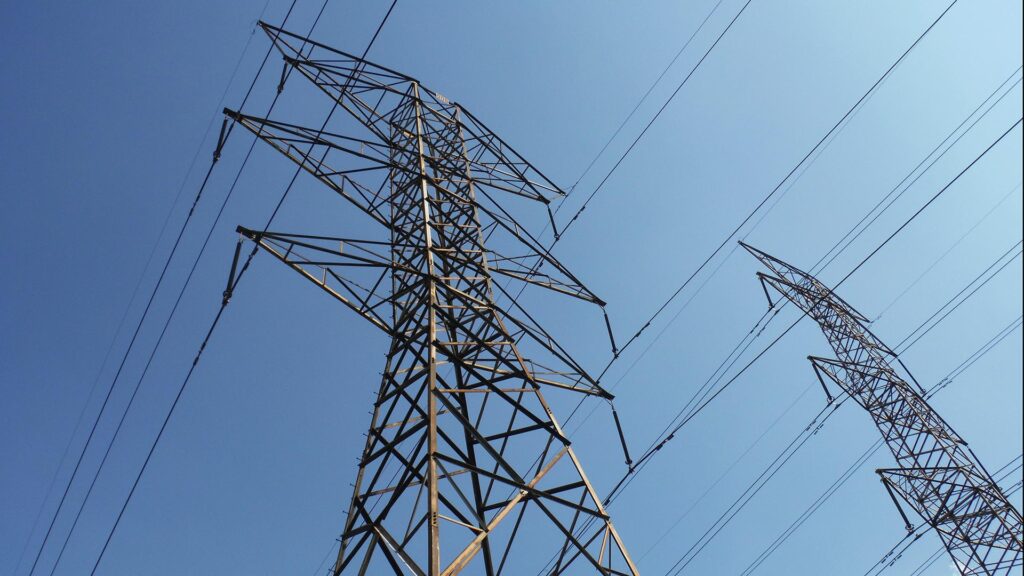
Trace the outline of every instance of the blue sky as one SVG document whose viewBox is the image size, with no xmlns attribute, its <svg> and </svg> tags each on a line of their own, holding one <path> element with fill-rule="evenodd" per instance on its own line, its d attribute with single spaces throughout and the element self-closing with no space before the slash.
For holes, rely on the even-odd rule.
<svg viewBox="0 0 1024 576">
<path fill-rule="evenodd" d="M 180 225 L 214 144 L 202 138 L 264 3 L 189 0 L 163 4 L 54 2 L 4 3 L 0 103 L 0 233 L 7 249 L 0 252 L 0 392 L 0 572 L 13 574 L 27 542 L 30 560 L 42 536 L 35 515 L 49 516 L 57 501 L 46 491 L 56 472 L 60 486 L 71 470 L 60 458 L 84 405 L 88 423 L 100 405 L 89 393 L 95 377 L 106 387 L 131 334 L 117 326 L 140 277 L 146 295 L 160 270 L 145 264 L 155 245 L 157 264 L 165 259 L 172 238 L 157 236 L 170 209 L 172 231 Z M 267 258 L 259 258 L 231 303 L 107 553 L 99 574 L 313 574 L 340 529 L 386 343 L 381 335 Z M 754 2 L 611 178 L 555 253 L 606 302 L 620 339 L 637 328 L 947 5 L 939 2 Z M 464 105 L 564 188 L 570 186 L 715 2 L 570 2 L 398 4 L 370 59 L 409 74 Z M 748 242 L 807 268 L 1021 64 L 1021 4 L 1004 0 L 960 2 L 901 65 L 755 229 L 743 231 Z M 805 321 L 684 429 L 610 509 L 643 574 L 663 574 L 825 403 L 805 357 L 829 354 L 819 329 Z M 843 286 L 843 298 L 873 318 L 990 210 L 996 209 L 876 323 L 875 333 L 894 345 L 1021 237 L 1021 131 L 1016 129 Z M 289 164 L 258 145 L 155 361 L 57 574 L 87 573 L 220 299 L 238 224 L 261 226 L 293 172 Z M 766 308 L 753 259 L 736 251 L 670 326 L 684 294 L 604 379 L 613 384 L 660 330 L 665 333 L 616 387 L 618 407 L 634 450 L 648 444 Z M 738 574 L 878 436 L 865 413 L 846 405 L 683 573 Z M 861 574 L 903 535 L 899 517 L 872 470 L 891 463 L 882 451 L 759 569 L 763 574 Z M 1021 334 L 1019 329 L 933 401 L 991 470 L 1022 453 Z M 1019 258 L 903 356 L 919 381 L 933 384 L 1022 311 L 1021 262 Z M 821 276 L 828 283 L 840 278 L 1021 116 L 1019 84 Z M 576 208 L 743 3 L 726 0 L 565 206 Z M 152 310 L 156 319 L 165 317 L 249 143 L 240 131 L 229 144 Z M 281 213 L 279 230 L 345 235 L 363 224 L 302 178 Z M 537 311 L 585 365 L 597 370 L 609 356 L 600 319 L 589 310 L 539 300 Z M 609 414 L 600 408 L 573 437 L 590 479 L 605 493 L 624 470 Z M 315 37 L 353 53 L 363 49 L 387 3 L 332 1 Z M 111 402 L 122 408 L 160 328 L 147 323 Z M 267 45 L 255 35 L 223 105 L 237 107 Z M 647 549 L 788 409 L 779 421 L 655 548 Z M 264 111 L 279 71 L 276 61 L 257 86 L 250 110 Z M 939 544 L 930 534 L 899 562 L 897 573 L 907 573 Z M 328 109 L 323 101 L 294 101 L 279 115 L 315 115 Z M 306 31 L 319 3 L 300 0 L 291 28 Z M 761 347 L 796 317 L 787 309 L 754 346 Z M 270 0 L 265 19 L 279 23 L 287 2 Z M 145 304 L 137 298 L 127 313 L 130 328 Z M 115 424 L 108 416 L 96 432 L 105 442 Z M 93 450 L 82 465 L 90 474 L 100 455 Z M 926 575 L 953 573 L 943 560 Z M 562 398 L 555 407 L 562 414 L 576 399 Z"/>
</svg>

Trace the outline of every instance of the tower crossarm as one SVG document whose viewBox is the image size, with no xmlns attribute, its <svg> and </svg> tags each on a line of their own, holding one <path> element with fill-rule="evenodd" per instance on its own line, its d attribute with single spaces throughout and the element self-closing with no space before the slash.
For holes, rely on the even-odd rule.
<svg viewBox="0 0 1024 576">
<path fill-rule="evenodd" d="M 459 162 L 466 163 L 477 186 L 491 187 L 512 194 L 546 203 L 555 197 L 564 196 L 563 191 L 471 113 L 442 95 L 425 87 L 414 78 L 261 21 L 261 26 L 288 65 L 333 99 L 354 118 L 383 142 L 392 137 L 390 128 L 401 125 L 400 116 L 404 99 L 417 98 L 421 113 L 435 121 L 452 124 L 461 132 L 465 152 Z M 451 157 L 427 154 L 427 160 L 442 161 Z M 425 126 L 428 132 L 434 126 Z"/>
<path fill-rule="evenodd" d="M 825 378 L 837 385 L 870 414 L 899 467 L 877 471 L 909 527 L 912 523 L 903 512 L 901 500 L 937 532 L 962 574 L 1004 575 L 1024 562 L 1021 515 L 957 433 L 929 404 L 921 392 L 901 375 L 902 364 L 896 354 L 876 337 L 867 326 L 867 319 L 812 275 L 748 245 L 741 244 L 768 268 L 771 273 L 757 273 L 771 303 L 771 292 L 779 294 L 818 323 L 836 355 L 835 359 L 811 357 L 811 362 L 831 401 Z"/>
<path fill-rule="evenodd" d="M 406 177 L 418 177 L 418 171 L 391 160 L 395 150 L 386 146 L 325 131 L 248 115 L 225 109 L 226 116 L 237 122 L 363 212 L 385 227 L 392 226 L 385 211 L 393 193 L 380 185 L 371 186 L 362 183 L 354 177 L 371 171 L 404 172 Z M 427 177 L 440 196 L 427 199 L 439 210 L 477 212 L 487 218 L 486 232 L 490 237 L 499 232 L 505 241 L 503 250 L 487 247 L 491 272 L 518 281 L 568 295 L 593 304 L 604 305 L 603 301 L 592 292 L 562 264 L 508 211 L 493 198 L 483 193 L 486 201 L 468 205 L 460 199 L 454 182 L 443 182 Z M 449 247 L 437 248 L 451 254 L 452 258 L 467 261 L 477 258 L 479 249 L 465 243 L 455 243 Z M 447 222 L 448 234 L 466 239 L 475 228 Z M 337 165 L 345 164 L 346 168 L 335 168 L 328 164 L 328 152 L 338 152 Z"/>
</svg>

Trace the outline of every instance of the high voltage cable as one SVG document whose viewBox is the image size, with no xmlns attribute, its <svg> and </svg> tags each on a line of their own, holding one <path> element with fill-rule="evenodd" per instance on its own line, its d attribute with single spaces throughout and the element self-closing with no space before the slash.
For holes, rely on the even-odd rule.
<svg viewBox="0 0 1024 576">
<path fill-rule="evenodd" d="M 113 525 L 109 530 L 102 548 L 89 576 L 94 576 L 102 560 L 116 530 L 132 498 L 162 436 L 218 324 L 229 301 L 230 294 L 247 271 L 257 251 L 255 246 L 236 276 L 229 280 L 229 286 L 214 318 L 201 343 L 189 369 L 184 378 L 171 405 L 168 410 L 126 498 L 122 505 Z M 292 188 L 301 170 L 300 166 L 286 188 L 271 214 L 263 231 L 268 230 Z M 393 0 L 370 40 L 361 57 L 364 59 L 375 42 L 398 1 Z M 341 88 L 341 94 L 335 101 L 315 139 L 320 137 L 340 103 L 340 99 L 348 89 L 348 82 Z M 325 0 L 314 26 L 319 19 L 329 0 Z M 307 158 L 312 151 L 312 145 L 303 156 Z M 197 258 L 193 268 L 199 263 Z"/>
<path fill-rule="evenodd" d="M 969 114 L 899 182 L 881 199 L 822 256 L 811 268 L 811 274 L 817 274 L 822 272 L 833 263 L 836 257 L 846 251 L 853 243 L 845 241 L 856 232 L 857 238 L 876 220 L 893 205 L 893 201 L 885 205 L 887 199 L 893 195 L 902 186 L 948 141 L 997 94 L 1022 69 L 1018 67 Z M 765 330 L 766 325 L 757 329 L 771 311 L 770 307 L 753 327 L 719 365 L 719 369 L 727 365 L 731 366 L 736 360 L 729 361 L 738 351 L 741 356 L 752 345 L 753 339 L 744 346 L 745 339 L 753 336 L 754 340 Z M 940 157 L 946 153 L 962 136 L 968 132 L 993 109 L 994 105 L 1003 99 L 1012 87 L 1011 86 L 990 106 L 984 110 L 978 118 L 967 127 L 957 140 L 943 151 Z M 935 164 L 934 160 L 899 194 L 901 195 Z M 775 311 L 769 321 L 779 314 L 790 302 L 784 300 Z M 864 222 L 884 204 L 884 205 L 867 226 L 861 227 Z M 735 252 L 737 246 L 730 252 L 729 257 Z"/>
<path fill-rule="evenodd" d="M 1014 129 L 1021 124 L 1021 119 L 1018 119 L 978 156 L 932 197 L 907 220 L 846 274 L 829 292 L 833 293 L 904 229 L 958 180 L 963 175 Z M 697 409 L 685 418 L 673 429 L 671 434 L 664 439 L 657 445 L 655 450 L 647 453 L 640 459 L 649 458 L 666 443 L 687 423 L 737 379 L 801 321 L 805 316 L 801 315 L 783 332 L 709 398 Z M 681 572 L 693 559 L 682 564 L 677 572 Z"/>
<path fill-rule="evenodd" d="M 908 549 L 925 535 L 930 527 L 926 523 L 907 534 L 895 545 L 874 565 L 865 572 L 863 576 L 877 576 L 883 573 L 901 559 Z M 1021 469 L 1020 460 L 1024 455 L 1019 455 L 992 474 L 997 483 L 1003 482 L 1012 474 Z M 1003 491 L 1009 496 L 1017 492 L 1021 486 L 1021 482 L 1019 481 Z M 940 553 L 946 551 L 945 547 L 939 547 Z M 927 561 L 932 560 L 930 556 Z"/>
<path fill-rule="evenodd" d="M 891 73 L 956 2 L 954 1 L 945 10 L 890 67 L 825 135 L 751 212 L 724 241 L 726 243 L 737 234 L 750 219 L 789 180 L 789 186 L 783 191 L 784 195 L 821 154 L 823 142 L 826 148 L 836 136 L 859 111 Z M 824 260 L 866 220 L 935 153 L 939 149 L 945 144 L 1020 71 L 1020 66 L 986 98 L 955 128 L 902 180 L 816 263 L 815 268 Z M 703 262 L 630 338 L 622 347 L 618 349 L 597 377 L 598 382 L 617 361 L 624 350 L 630 346 L 679 295 L 723 247 L 724 242 Z M 687 300 L 612 385 L 608 390 L 614 389 L 647 353 L 731 257 L 739 246 L 734 246 Z M 918 175 L 918 179 L 925 172 L 983 118 L 1019 81 L 1009 88 L 964 131 L 946 150 Z M 733 354 L 741 349 L 745 351 L 751 343 L 744 345 L 746 339 L 757 332 L 760 324 L 772 310 L 768 310 L 755 324 L 739 343 L 733 349 L 719 367 L 719 370 L 728 363 Z M 565 421 L 566 425 L 570 421 L 582 405 L 585 399 L 581 399 Z M 595 405 L 573 430 L 578 430 L 591 416 L 596 409 Z M 747 236 L 762 222 L 768 211 L 747 232 Z M 802 165 L 805 169 L 795 178 L 791 178 Z M 892 205 L 891 201 L 875 218 L 876 219 Z M 836 255 L 842 253 L 850 245 L 849 241 Z M 903 192 L 916 182 L 916 177 Z M 866 227 L 854 237 L 859 237 Z M 703 386 L 697 393 L 703 392 Z"/>
<path fill-rule="evenodd" d="M 676 519 L 638 558 L 638 560 L 644 558 L 666 538 L 689 514 L 701 502 L 713 491 L 746 456 L 750 454 L 757 445 L 782 421 L 813 387 L 809 385 L 793 399 L 793 400 L 752 443 L 714 481 L 706 488 L 702 494 L 691 503 L 683 513 L 679 515 Z"/>
<path fill-rule="evenodd" d="M 677 562 L 669 571 L 673 571 L 692 551 L 692 556 L 679 567 L 675 574 L 680 574 L 710 543 L 804 445 L 808 440 L 819 432 L 827 421 L 850 397 L 845 394 L 839 401 L 826 406 L 812 421 L 779 455 L 729 507 Z M 779 547 L 853 476 L 884 444 L 880 438 L 848 467 L 833 484 L 780 535 L 740 576 L 746 576 L 751 573 Z M 924 396 L 927 401 L 949 384 L 948 380 L 944 378 L 931 387 Z M 932 318 L 928 318 L 912 331 L 911 335 L 927 324 Z M 946 307 L 948 303 L 940 307 L 939 312 Z M 958 294 L 949 301 L 955 300 Z M 824 418 L 818 422 L 824 413 Z"/>
<path fill-rule="evenodd" d="M 747 1 L 671 94 L 598 185 L 587 198 L 579 209 L 559 233 L 556 226 L 553 230 L 554 239 L 546 250 L 551 251 L 558 243 L 571 226 L 580 216 L 592 199 L 632 150 L 715 48 L 752 0 Z M 721 5 L 723 0 L 719 0 L 713 7 L 658 77 L 645 93 L 598 153 L 591 161 L 577 180 L 562 199 L 555 212 L 561 209 L 565 201 L 611 143 L 617 136 L 669 70 Z M 613 358 L 595 380 L 599 381 L 619 356 L 622 350 L 616 347 L 607 313 L 602 306 L 602 311 L 608 327 L 608 332 L 613 351 Z M 562 424 L 567 425 L 581 407 L 584 399 L 581 399 Z M 514 306 L 522 295 L 526 287 L 522 286 L 511 301 Z M 543 259 L 532 267 L 531 272 L 536 272 L 544 264 Z M 621 436 L 622 432 L 621 427 L 616 419 L 616 426 Z M 626 455 L 628 465 L 630 458 Z M 625 453 L 625 444 L 622 445 Z"/>
<path fill-rule="evenodd" d="M 787 174 L 722 241 L 715 249 L 680 286 L 630 338 L 619 350 L 619 354 L 632 344 L 710 262 L 739 232 L 782 187 L 815 152 L 855 111 L 875 90 L 952 8 L 958 0 L 954 0 L 945 9 L 888 68 L 792 169 Z M 601 374 L 603 375 L 619 355 L 615 355 Z M 600 189 L 598 188 L 591 194 L 591 198 Z M 580 212 L 587 207 L 585 203 Z M 743 8 L 749 5 L 749 0 Z"/>
<path fill-rule="evenodd" d="M 922 272 L 918 275 L 914 281 L 910 284 L 877 314 L 873 322 L 878 322 L 883 316 L 940 263 L 1006 201 L 1015 192 L 1021 189 L 1023 183 L 1019 183 L 1000 199 L 980 218 L 944 252 L 938 257 Z"/>
<path fill-rule="evenodd" d="M 696 72 L 751 2 L 752 0 L 747 1 L 713 42 L 648 122 L 640 133 L 633 141 L 566 224 L 560 232 L 555 226 L 553 232 L 554 238 L 546 250 L 551 251 L 575 221 L 577 221 L 589 203 L 608 180 L 690 79 Z M 643 96 L 598 154 L 592 160 L 562 200 L 555 211 L 559 210 L 579 182 L 586 174 L 625 125 L 643 103 L 652 91 L 722 3 L 720 0 L 707 15 L 676 55 Z M 615 349 L 614 339 L 609 325 L 609 335 L 613 348 L 613 361 L 622 350 Z M 525 285 L 511 301 L 514 305 L 525 289 Z M 533 266 L 531 272 L 536 272 L 543 264 L 543 260 Z M 566 423 L 579 408 L 578 405 L 567 418 Z M 607 321 L 607 316 L 603 309 Z"/>
<path fill-rule="evenodd" d="M 879 439 L 849 466 L 832 485 L 820 496 L 778 537 L 742 572 L 740 576 L 749 576 L 780 547 L 826 502 L 850 479 L 855 472 L 861 468 L 868 459 L 878 452 L 883 445 Z M 1013 331 L 1003 327 L 999 332 L 928 390 L 925 396 L 926 400 L 930 399 L 949 385 L 955 378 L 954 374 L 958 375 L 962 373 L 965 365 L 971 365 L 986 354 L 997 344 L 1007 337 Z M 1007 328 L 1019 326 L 1020 316 Z M 849 395 L 844 395 L 839 405 L 849 399 Z"/>
<path fill-rule="evenodd" d="M 728 32 L 753 0 L 747 0 L 736 14 L 690 71 L 679 84 L 645 126 L 583 202 L 581 206 L 569 220 L 560 232 L 556 231 L 556 238 L 564 234 L 581 215 L 587 206 L 635 147 L 678 94 Z"/>
<path fill-rule="evenodd" d="M 212 130 L 220 110 L 234 81 L 251 44 L 252 38 L 255 34 L 255 29 L 248 36 L 241 53 L 234 66 L 216 107 L 216 111 L 211 117 L 187 168 L 173 200 L 169 207 L 150 253 L 130 297 L 95 377 L 90 387 L 90 391 L 80 413 L 67 444 L 59 460 L 59 464 L 50 483 L 15 569 L 15 575 L 19 572 L 25 555 L 31 542 L 31 538 L 34 534 L 67 456 L 80 428 L 105 368 L 138 295 L 172 217 L 205 144 Z M 262 18 L 270 4 L 270 0 L 266 0 L 258 18 Z"/>
<path fill-rule="evenodd" d="M 254 139 L 247 152 L 221 205 L 213 222 L 210 226 L 200 250 L 193 260 L 190 270 L 176 297 L 173 305 L 150 352 L 142 372 L 137 380 L 127 403 L 123 411 L 85 494 L 78 508 L 71 526 L 66 535 L 57 558 L 50 571 L 52 576 L 60 562 L 108 458 L 145 377 L 176 313 L 187 288 L 190 284 L 199 262 L 204 254 L 214 231 L 228 203 L 253 152 L 256 140 Z M 219 156 L 220 151 L 230 135 L 235 124 L 229 124 L 222 132 L 214 158 L 198 194 L 203 192 Z M 243 107 L 259 78 L 273 48 L 272 45 L 265 57 L 242 102 Z M 315 28 L 327 4 L 325 0 L 311 28 Z M 273 110 L 280 94 L 278 92 L 268 108 L 268 114 Z M 282 23 L 286 22 L 297 2 L 293 1 Z M 122 362 L 128 357 L 132 348 L 130 343 Z M 151 297 L 155 295 L 160 283 L 158 282 Z M 139 328 L 146 317 L 145 312 L 140 321 Z M 165 268 L 174 254 L 173 249 Z"/>
<path fill-rule="evenodd" d="M 157 293 L 163 282 L 170 264 L 179 246 L 185 231 L 193 216 L 219 157 L 220 147 L 214 153 L 214 159 L 205 175 L 183 223 L 179 231 L 138 322 L 117 370 L 106 393 L 103 401 L 65 487 L 61 498 L 53 514 L 45 535 L 40 545 L 30 570 L 30 575 L 34 573 L 71 488 L 111 397 L 112 393 L 151 308 Z M 251 94 L 257 79 L 270 55 L 270 50 L 264 57 L 256 76 L 243 98 L 242 105 L 246 102 Z M 293 0 L 285 19 L 289 17 L 297 0 Z M 221 145 L 230 134 L 230 127 L 220 140 Z"/>
<path fill-rule="evenodd" d="M 663 433 L 650 446 L 616 484 L 604 501 L 608 506 L 621 492 L 625 490 L 658 452 L 687 424 L 757 362 L 802 320 L 802 314 L 716 391 L 705 395 L 699 405 L 688 414 L 678 413 L 673 421 L 683 418 L 679 423 L 670 428 L 667 434 Z M 944 186 L 866 256 L 831 289 L 832 293 L 842 285 L 942 195 L 968 171 L 1023 121 L 1019 118 Z"/>
<path fill-rule="evenodd" d="M 1023 242 L 1019 240 L 1016 244 L 999 257 L 996 261 L 980 274 L 952 298 L 947 303 L 944 307 L 952 305 L 942 316 L 927 328 L 923 328 L 927 323 L 935 318 L 943 309 L 938 310 L 921 325 L 923 329 L 920 333 L 915 332 L 909 335 L 894 348 L 899 355 L 919 340 L 950 314 L 954 311 L 975 293 L 989 282 L 1004 269 L 1021 255 L 1019 248 Z M 982 281 L 981 278 L 1015 249 L 1017 249 L 1016 253 L 1010 258 L 1004 262 L 990 275 Z M 973 288 L 961 301 L 954 304 L 953 301 L 980 279 L 980 284 Z M 903 344 L 912 337 L 915 338 L 904 347 Z"/>
<path fill-rule="evenodd" d="M 614 141 L 672 67 L 718 9 L 725 0 L 718 0 L 679 50 L 649 87 L 629 113 L 620 123 L 599 151 L 592 159 L 563 198 L 555 210 L 555 214 L 560 210 L 564 203 L 576 188 L 582 179 L 588 174 L 610 145 Z"/>
<path fill-rule="evenodd" d="M 1021 82 L 1021 77 L 1007 87 L 1007 85 L 1023 68 L 1019 66 L 998 86 L 937 145 L 895 186 L 882 198 L 842 237 L 832 247 L 811 269 L 812 273 L 819 272 L 829 265 L 870 227 L 874 222 L 909 190 L 924 174 L 942 158 Z M 996 99 L 954 139 L 950 141 L 992 98 Z M 995 98 L 1002 89 L 1002 94 Z M 927 163 L 924 169 L 917 172 Z M 945 149 L 938 153 L 944 145 Z"/>
<path fill-rule="evenodd" d="M 1012 126 L 1005 131 L 951 180 L 944 186 L 902 224 L 865 257 L 830 290 L 833 292 L 846 282 L 857 271 L 872 258 L 926 209 L 945 192 L 1007 135 L 1022 122 L 1019 118 Z M 670 440 L 677 431 L 694 417 L 709 403 L 755 363 L 802 319 L 803 314 L 754 358 L 696 409 L 688 415 L 678 414 L 676 418 L 684 418 L 666 437 L 646 451 L 638 462 L 638 466 L 644 460 L 650 458 L 666 442 Z"/>
</svg>

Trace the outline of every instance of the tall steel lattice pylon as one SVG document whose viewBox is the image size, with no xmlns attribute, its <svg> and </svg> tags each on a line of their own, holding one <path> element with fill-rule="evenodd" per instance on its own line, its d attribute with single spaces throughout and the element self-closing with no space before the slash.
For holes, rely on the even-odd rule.
<svg viewBox="0 0 1024 576">
<path fill-rule="evenodd" d="M 509 286 L 535 286 L 600 306 L 604 304 L 541 246 L 514 214 L 548 202 L 562 191 L 463 108 L 407 76 L 270 25 L 260 23 L 286 62 L 282 80 L 295 72 L 305 78 L 303 85 L 331 98 L 351 126 L 342 134 L 226 111 L 228 117 L 254 133 L 374 221 L 385 234 L 374 240 L 256 231 L 239 227 L 239 232 L 388 335 L 390 344 L 333 574 L 521 575 L 541 568 L 552 552 L 559 553 L 551 574 L 637 575 L 636 569 L 543 393 L 555 389 L 611 398 L 519 303 Z"/>
<path fill-rule="evenodd" d="M 836 359 L 809 357 L 830 401 L 834 398 L 825 384 L 825 377 L 834 382 L 870 414 L 897 462 L 898 467 L 877 471 L 910 530 L 911 524 L 900 502 L 900 498 L 937 532 L 962 575 L 1005 575 L 1022 564 L 1022 517 L 964 441 L 927 403 L 921 391 L 901 377 L 897 365 L 906 371 L 896 354 L 877 338 L 867 326 L 868 320 L 813 276 L 744 243 L 745 248 L 770 270 L 771 274 L 757 273 L 771 303 L 769 287 L 797 306 L 819 324 L 836 354 Z"/>
</svg>

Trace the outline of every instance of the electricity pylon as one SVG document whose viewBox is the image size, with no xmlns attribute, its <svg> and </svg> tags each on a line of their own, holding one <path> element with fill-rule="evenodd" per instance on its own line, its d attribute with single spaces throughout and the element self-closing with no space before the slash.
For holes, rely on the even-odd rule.
<svg viewBox="0 0 1024 576">
<path fill-rule="evenodd" d="M 604 303 L 562 266 L 516 218 L 514 203 L 545 206 L 563 192 L 471 114 L 410 77 L 273 26 L 260 23 L 286 62 L 282 79 L 296 72 L 331 99 L 354 127 L 343 135 L 226 110 L 226 115 L 280 152 L 375 222 L 384 234 L 377 240 L 257 231 L 239 227 L 239 232 L 391 337 L 333 574 L 520 575 L 544 567 L 551 574 L 639 574 L 543 394 L 550 388 L 612 398 L 509 293 L 509 284 L 539 287 L 600 306 Z M 521 355 L 520 347 L 531 347 L 531 359 Z M 542 565 L 554 551 L 554 565 Z"/>
<path fill-rule="evenodd" d="M 916 389 L 899 374 L 897 364 L 907 371 L 898 357 L 867 328 L 868 320 L 813 276 L 761 251 L 740 243 L 770 270 L 771 274 L 757 273 L 771 304 L 770 286 L 818 323 L 836 354 L 837 359 L 809 358 L 830 402 L 834 399 L 825 382 L 825 378 L 831 380 L 870 414 L 899 466 L 877 471 L 909 530 L 913 528 L 900 499 L 937 532 L 960 573 L 966 576 L 987 575 L 1005 575 L 1022 564 L 1022 517 L 964 441 L 926 402 L 923 390 Z"/>
</svg>

